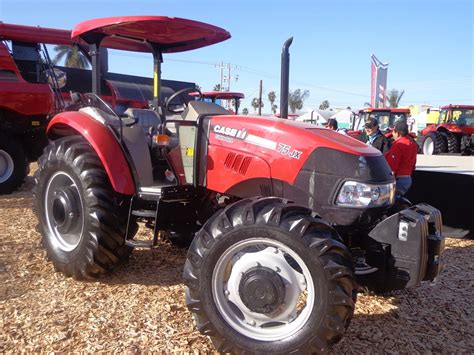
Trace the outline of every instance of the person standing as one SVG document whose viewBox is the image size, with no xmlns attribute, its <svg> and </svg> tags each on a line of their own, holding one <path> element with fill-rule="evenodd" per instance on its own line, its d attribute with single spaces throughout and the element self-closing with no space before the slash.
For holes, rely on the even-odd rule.
<svg viewBox="0 0 474 355">
<path fill-rule="evenodd" d="M 364 134 L 361 136 L 361 140 L 365 143 L 379 150 L 384 154 L 390 149 L 391 143 L 390 139 L 386 137 L 380 130 L 378 120 L 374 117 L 370 117 L 365 121 L 364 128 Z"/>
<path fill-rule="evenodd" d="M 324 124 L 325 128 L 326 128 L 330 129 L 342 134 L 347 135 L 347 134 L 346 130 L 338 128 L 338 123 L 336 119 L 332 118 L 331 118 L 327 120 L 328 121 Z"/>
<path fill-rule="evenodd" d="M 394 141 L 389 151 L 385 155 L 385 157 L 396 178 L 396 194 L 398 198 L 406 194 L 412 184 L 412 180 L 411 176 L 416 164 L 418 145 L 409 135 L 409 129 L 407 123 L 404 121 L 398 121 L 395 125 L 393 132 Z"/>
</svg>

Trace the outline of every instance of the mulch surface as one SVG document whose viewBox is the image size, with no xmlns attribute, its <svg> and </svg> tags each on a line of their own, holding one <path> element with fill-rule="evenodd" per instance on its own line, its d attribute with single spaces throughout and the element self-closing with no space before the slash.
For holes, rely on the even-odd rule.
<svg viewBox="0 0 474 355">
<path fill-rule="evenodd" d="M 40 236 L 36 229 L 37 221 L 32 211 L 33 198 L 31 191 L 34 183 L 31 175 L 20 190 L 10 195 L 0 196 L 0 352 L 56 352 L 60 351 L 87 352 L 109 351 L 126 352 L 162 351 L 169 352 L 213 352 L 212 343 L 195 329 L 193 320 L 184 303 L 184 287 L 182 283 L 182 271 L 187 251 L 164 243 L 154 250 L 135 250 L 128 263 L 111 275 L 94 282 L 79 282 L 55 272 L 51 263 L 46 260 L 45 253 L 40 244 Z M 474 298 L 474 239 L 447 239 L 445 255 L 446 267 L 435 284 L 425 283 L 416 288 L 390 293 L 383 297 L 363 294 L 359 294 L 354 318 L 344 338 L 332 348 L 332 353 L 399 353 L 454 352 L 472 353 L 474 349 L 474 314 L 472 305 Z M 139 232 L 143 236 L 150 232 L 142 227 Z"/>
</svg>

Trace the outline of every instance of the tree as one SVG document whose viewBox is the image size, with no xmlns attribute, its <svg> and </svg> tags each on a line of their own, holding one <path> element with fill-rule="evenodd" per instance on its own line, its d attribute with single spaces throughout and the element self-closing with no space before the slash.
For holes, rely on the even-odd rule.
<svg viewBox="0 0 474 355">
<path fill-rule="evenodd" d="M 242 111 L 243 116 L 244 115 L 248 115 L 249 111 L 248 112 L 248 108 L 244 108 Z"/>
<path fill-rule="evenodd" d="M 302 90 L 298 89 L 294 90 L 296 91 L 290 91 L 288 99 L 288 102 L 291 112 L 294 113 L 298 110 L 302 108 L 303 106 L 304 101 L 309 97 L 309 90 L 300 91 Z"/>
<path fill-rule="evenodd" d="M 274 103 L 276 99 L 276 95 L 275 91 L 270 91 L 268 94 L 268 100 L 270 101 L 270 105 L 271 111 L 275 114 L 278 107 L 278 106 L 274 104 Z"/>
<path fill-rule="evenodd" d="M 329 101 L 327 100 L 325 100 L 320 104 L 319 109 L 321 110 L 325 110 L 329 108 L 330 106 Z"/>
<path fill-rule="evenodd" d="M 388 92 L 388 96 L 387 99 L 389 104 L 391 108 L 397 108 L 401 99 L 404 94 L 404 90 L 401 90 L 401 92 L 395 89 L 393 89 Z"/>
<path fill-rule="evenodd" d="M 251 106 L 253 107 L 256 112 L 259 107 L 263 108 L 264 107 L 264 103 L 263 102 L 258 99 L 260 98 L 254 97 L 251 102 Z"/>
<path fill-rule="evenodd" d="M 85 69 L 89 67 L 89 63 L 87 59 L 81 51 L 80 52 L 76 46 L 59 45 L 55 45 L 54 49 L 56 53 L 55 57 L 53 59 L 53 64 L 57 64 L 64 59 L 64 65 L 68 67 L 78 68 Z"/>
<path fill-rule="evenodd" d="M 221 91 L 221 85 L 220 84 L 216 84 L 214 87 L 213 91 Z"/>
</svg>

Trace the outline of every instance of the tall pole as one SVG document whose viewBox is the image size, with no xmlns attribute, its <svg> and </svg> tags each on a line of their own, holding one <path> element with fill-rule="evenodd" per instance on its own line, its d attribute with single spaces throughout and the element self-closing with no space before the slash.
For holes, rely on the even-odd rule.
<svg viewBox="0 0 474 355">
<path fill-rule="evenodd" d="M 259 100 L 258 115 L 261 116 L 262 99 L 262 90 L 263 84 L 262 80 L 260 80 L 259 85 Z"/>
<path fill-rule="evenodd" d="M 289 85 L 289 69 L 290 61 L 289 48 L 293 40 L 293 36 L 292 38 L 287 39 L 284 44 L 282 48 L 281 61 L 281 77 L 280 100 L 280 118 L 288 118 L 288 107 Z"/>
<path fill-rule="evenodd" d="M 223 91 L 223 68 L 224 70 L 223 62 L 221 62 L 220 69 L 220 90 L 218 91 Z"/>
</svg>

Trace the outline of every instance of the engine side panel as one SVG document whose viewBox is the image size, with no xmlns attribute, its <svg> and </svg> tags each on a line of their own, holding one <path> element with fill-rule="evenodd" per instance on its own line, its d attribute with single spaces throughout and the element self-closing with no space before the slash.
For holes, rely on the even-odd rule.
<svg viewBox="0 0 474 355">
<path fill-rule="evenodd" d="M 381 155 L 378 151 L 354 139 L 329 130 L 316 128 L 312 125 L 280 119 L 245 116 L 215 116 L 210 119 L 209 142 L 207 176 L 207 187 L 218 192 L 226 192 L 246 179 L 257 178 L 264 178 L 281 181 L 293 185 L 311 153 L 318 147 L 327 147 L 355 155 L 374 156 Z M 236 174 L 229 176 L 227 165 L 232 158 L 231 151 L 245 159 L 248 156 L 252 162 L 243 177 Z M 249 169 L 254 161 L 259 165 Z M 255 172 L 257 168 L 262 170 Z"/>
</svg>

